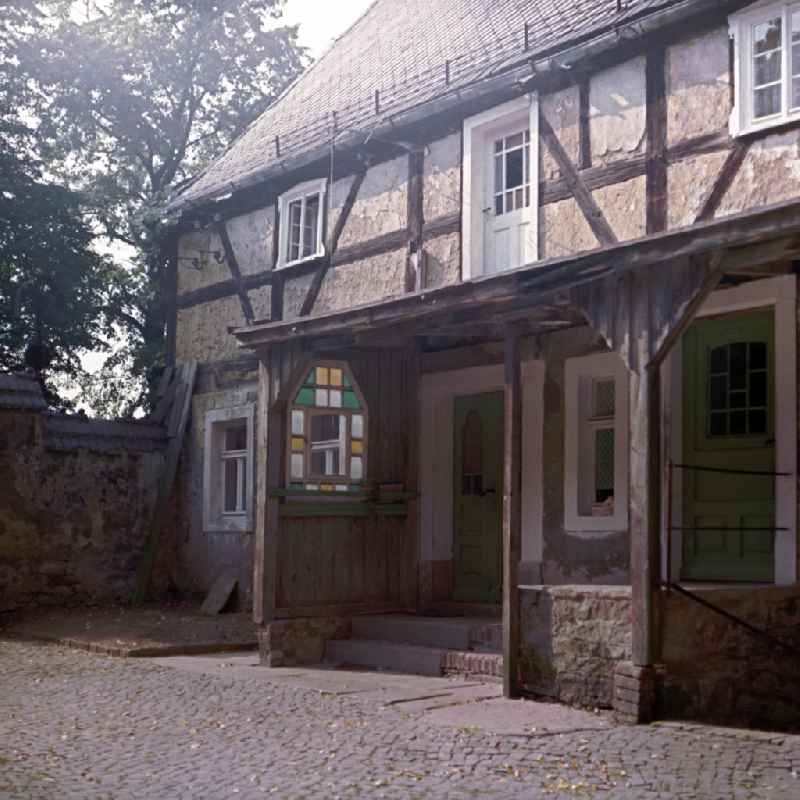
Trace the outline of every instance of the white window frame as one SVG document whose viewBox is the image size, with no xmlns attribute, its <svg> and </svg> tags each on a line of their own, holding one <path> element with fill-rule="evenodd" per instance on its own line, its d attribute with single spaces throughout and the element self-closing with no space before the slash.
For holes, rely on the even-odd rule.
<svg viewBox="0 0 800 800">
<path fill-rule="evenodd" d="M 569 532 L 615 532 L 628 530 L 629 464 L 628 442 L 629 438 L 629 372 L 617 353 L 597 353 L 591 355 L 568 359 L 565 363 L 565 453 L 564 466 L 565 510 L 564 527 Z M 609 516 L 594 516 L 581 513 L 581 485 L 591 485 L 595 467 L 594 448 L 583 446 L 583 429 L 595 430 L 601 423 L 588 417 L 584 410 L 591 406 L 591 393 L 597 382 L 613 378 L 615 383 L 614 440 L 615 475 L 614 482 L 614 513 Z"/>
<path fill-rule="evenodd" d="M 489 138 L 497 138 L 513 130 L 527 120 L 530 133 L 529 157 L 530 169 L 530 204 L 526 211 L 534 240 L 531 248 L 537 253 L 539 242 L 539 113 L 538 94 L 532 93 L 488 110 L 464 120 L 463 127 L 462 270 L 462 280 L 470 280 L 485 275 L 484 252 L 485 224 L 483 211 L 487 195 L 486 188 L 494 167 L 487 157 Z"/>
<path fill-rule="evenodd" d="M 211 410 L 206 413 L 204 421 L 203 508 L 203 528 L 206 533 L 233 532 L 252 532 L 254 495 L 253 489 L 254 435 L 255 405 L 249 404 L 232 408 Z M 239 511 L 224 511 L 224 461 L 229 458 L 241 459 L 244 455 L 243 478 L 243 491 L 244 509 Z M 246 423 L 246 449 L 242 451 L 224 451 L 224 430 L 233 423 Z"/>
<path fill-rule="evenodd" d="M 284 268 L 318 258 L 324 255 L 325 251 L 323 238 L 324 224 L 324 219 L 326 215 L 325 196 L 327 187 L 327 179 L 315 179 L 300 184 L 278 197 L 278 204 L 280 220 L 279 239 L 279 248 L 277 268 Z M 314 252 L 298 259 L 289 260 L 287 255 L 289 242 L 290 227 L 288 210 L 291 203 L 300 200 L 303 204 L 303 215 L 305 210 L 305 203 L 309 197 L 317 196 L 319 201 L 319 210 L 317 222 L 316 243 L 317 247 Z"/>
<path fill-rule="evenodd" d="M 735 100 L 730 119 L 730 131 L 732 136 L 739 136 L 766 129 L 777 127 L 800 119 L 800 108 L 790 109 L 792 85 L 791 62 L 791 27 L 791 15 L 793 11 L 800 11 L 800 2 L 783 0 L 779 2 L 760 3 L 728 18 L 730 35 L 734 42 L 734 70 Z M 753 51 L 752 30 L 754 26 L 780 15 L 783 21 L 782 58 L 782 108 L 780 113 L 756 120 L 753 115 Z"/>
</svg>

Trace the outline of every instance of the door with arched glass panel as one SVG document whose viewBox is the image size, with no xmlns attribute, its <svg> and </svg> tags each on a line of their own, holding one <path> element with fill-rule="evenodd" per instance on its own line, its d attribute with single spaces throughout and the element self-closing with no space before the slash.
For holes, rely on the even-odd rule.
<svg viewBox="0 0 800 800">
<path fill-rule="evenodd" d="M 775 477 L 745 473 L 775 471 L 774 410 L 774 319 L 772 311 L 757 311 L 697 321 L 683 339 L 683 463 L 705 469 L 683 471 L 683 544 L 682 579 L 730 581 L 772 581 L 774 572 Z"/>
<path fill-rule="evenodd" d="M 500 601 L 502 589 L 502 460 L 503 438 L 503 392 L 497 392 L 455 398 L 454 411 L 454 599 L 466 602 L 496 603 Z"/>
</svg>

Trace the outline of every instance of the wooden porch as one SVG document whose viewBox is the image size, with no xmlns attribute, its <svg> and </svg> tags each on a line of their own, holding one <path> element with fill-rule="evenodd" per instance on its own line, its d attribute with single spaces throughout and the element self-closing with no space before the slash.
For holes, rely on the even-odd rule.
<svg viewBox="0 0 800 800">
<path fill-rule="evenodd" d="M 515 271 L 426 293 L 413 294 L 374 305 L 294 320 L 256 323 L 235 332 L 242 345 L 257 352 L 261 361 L 257 465 L 257 541 L 255 559 L 255 619 L 262 625 L 283 617 L 338 616 L 394 610 L 416 611 L 419 604 L 419 382 L 424 363 L 460 358 L 465 344 L 493 348 L 500 342 L 504 367 L 503 612 L 504 694 L 519 695 L 520 604 L 518 571 L 521 554 L 522 502 L 521 422 L 522 416 L 520 347 L 523 339 L 534 341 L 554 330 L 587 324 L 621 355 L 630 372 L 630 480 L 629 511 L 633 667 L 646 671 L 658 662 L 660 643 L 662 488 L 661 365 L 706 298 L 720 283 L 738 283 L 793 271 L 792 260 L 800 254 L 800 203 L 787 203 L 576 256 L 540 262 Z M 336 359 L 349 363 L 370 406 L 369 434 L 373 455 L 364 493 L 343 500 L 303 493 L 290 498 L 285 482 L 286 395 L 313 358 Z"/>
</svg>

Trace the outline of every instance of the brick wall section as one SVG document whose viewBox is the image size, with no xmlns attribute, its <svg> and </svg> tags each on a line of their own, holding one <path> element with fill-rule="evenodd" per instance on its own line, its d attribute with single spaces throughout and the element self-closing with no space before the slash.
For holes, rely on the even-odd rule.
<svg viewBox="0 0 800 800">
<path fill-rule="evenodd" d="M 524 586 L 521 593 L 521 631 L 520 678 L 526 691 L 572 704 L 611 707 L 614 702 L 614 676 L 617 665 L 631 659 L 630 589 L 626 587 L 606 586 Z"/>
<path fill-rule="evenodd" d="M 350 638 L 351 633 L 351 622 L 349 617 L 341 618 L 325 617 L 291 619 L 274 621 L 258 629 L 260 661 L 262 665 L 272 667 L 294 666 L 319 663 L 323 660 L 326 640 Z"/>
<path fill-rule="evenodd" d="M 613 708 L 618 721 L 632 723 L 644 723 L 652 721 L 655 707 L 656 689 L 656 670 L 652 667 L 640 667 L 628 662 L 619 662 L 615 668 L 614 681 Z"/>
<path fill-rule="evenodd" d="M 155 498 L 156 482 L 162 471 L 164 438 L 156 427 L 139 423 L 100 422 L 54 417 L 40 411 L 0 408 L 0 612 L 14 611 L 35 605 L 70 605 L 127 601 L 131 596 L 137 563 L 144 540 L 147 513 Z"/>
</svg>

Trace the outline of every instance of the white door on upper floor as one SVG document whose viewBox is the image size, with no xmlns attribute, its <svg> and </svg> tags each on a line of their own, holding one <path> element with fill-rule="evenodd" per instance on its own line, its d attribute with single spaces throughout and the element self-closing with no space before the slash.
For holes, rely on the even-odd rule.
<svg viewBox="0 0 800 800">
<path fill-rule="evenodd" d="M 535 197 L 531 187 L 531 161 L 530 130 L 527 120 L 515 127 L 486 137 L 485 164 L 486 173 L 484 205 L 482 211 L 484 219 L 484 274 L 492 274 L 519 267 L 536 260 L 536 236 L 532 203 Z"/>
</svg>

